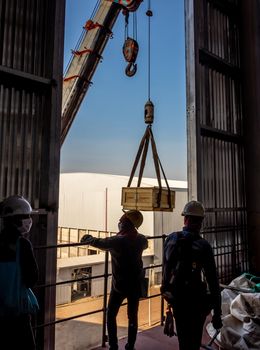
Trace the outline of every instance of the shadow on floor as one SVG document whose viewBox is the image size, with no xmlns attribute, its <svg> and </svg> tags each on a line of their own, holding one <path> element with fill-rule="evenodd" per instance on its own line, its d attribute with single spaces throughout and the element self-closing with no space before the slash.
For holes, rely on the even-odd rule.
<svg viewBox="0 0 260 350">
<path fill-rule="evenodd" d="M 163 333 L 163 327 L 159 325 L 138 333 L 136 345 L 136 350 L 178 350 L 178 341 L 176 336 L 170 338 Z M 119 350 L 124 350 L 127 339 L 125 338 L 119 340 Z M 211 340 L 204 328 L 204 332 L 202 342 L 204 344 L 206 344 Z M 212 350 L 218 349 L 217 345 L 213 345 Z M 104 348 L 100 347 L 93 349 L 96 350 L 104 350 Z M 105 347 L 108 348 L 108 345 Z"/>
</svg>

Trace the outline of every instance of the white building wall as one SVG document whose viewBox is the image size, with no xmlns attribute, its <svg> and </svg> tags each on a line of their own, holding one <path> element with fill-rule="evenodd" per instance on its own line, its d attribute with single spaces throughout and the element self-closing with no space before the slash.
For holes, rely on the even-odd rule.
<svg viewBox="0 0 260 350">
<path fill-rule="evenodd" d="M 104 278 L 100 278 L 98 279 L 93 279 L 91 282 L 91 296 L 94 297 L 104 295 Z M 105 260 L 105 254 L 99 254 L 103 256 L 102 263 L 99 264 L 92 267 L 92 276 L 100 275 L 104 274 L 104 265 L 103 261 Z M 110 288 L 110 282 L 109 280 L 108 287 L 108 291 Z M 111 268 L 109 263 L 109 273 L 111 272 Z"/>
<path fill-rule="evenodd" d="M 58 285 L 56 288 L 56 305 L 70 303 L 71 301 L 71 284 L 69 283 L 70 284 L 66 284 Z M 57 274 L 57 282 L 68 281 L 66 280 L 71 280 L 72 276 L 72 269 L 70 268 L 65 268 L 59 269 L 58 267 Z"/>
<path fill-rule="evenodd" d="M 121 188 L 127 186 L 128 176 L 122 176 L 105 174 L 83 173 L 65 173 L 60 175 L 59 223 L 59 226 L 63 227 L 78 228 L 83 228 L 95 230 L 117 231 L 118 219 L 122 216 L 121 195 Z M 164 222 L 164 229 L 175 230 L 179 223 L 179 215 L 183 207 L 183 202 L 182 197 L 178 192 L 187 192 L 187 185 L 186 181 L 180 181 L 168 180 L 170 187 L 176 189 L 176 207 L 172 213 L 163 212 Z M 158 224 L 154 225 L 154 219 L 160 218 L 161 213 L 146 212 L 142 212 L 144 216 L 144 221 L 139 231 L 147 235 L 155 235 Z M 144 178 L 142 182 L 143 187 L 157 185 L 157 179 Z M 132 187 L 136 185 L 136 177 L 133 181 Z"/>
<path fill-rule="evenodd" d="M 68 173 L 60 175 L 59 223 L 59 227 L 63 227 L 117 232 L 118 219 L 122 216 L 121 195 L 122 187 L 126 187 L 129 178 L 125 176 L 85 173 Z M 148 236 L 157 236 L 179 230 L 183 227 L 183 220 L 181 212 L 187 200 L 187 182 L 181 181 L 168 180 L 169 186 L 176 191 L 175 209 L 171 212 L 142 212 L 144 217 L 143 224 L 138 231 Z M 97 256 L 93 256 L 62 259 L 58 259 L 57 281 L 70 280 L 73 269 L 87 266 L 92 266 L 92 276 L 104 274 L 104 253 Z M 143 257 L 145 267 L 151 264 L 160 264 L 162 257 L 162 239 L 157 239 L 150 242 L 152 249 Z M 57 304 L 59 304 L 71 302 L 71 285 L 57 286 Z M 103 279 L 93 279 L 91 287 L 91 296 L 98 296 L 103 294 Z M 157 186 L 157 179 L 144 178 L 142 182 L 142 187 L 151 186 Z M 133 181 L 132 186 L 136 185 L 136 177 Z M 110 290 L 110 281 L 108 287 Z"/>
<path fill-rule="evenodd" d="M 105 255 L 106 254 L 102 253 L 94 256 L 80 257 L 75 258 L 59 259 L 58 261 L 57 278 L 57 282 L 71 280 L 74 269 L 87 267 L 88 266 L 92 266 L 92 276 L 104 275 L 104 267 Z M 65 304 L 71 302 L 71 283 L 62 285 L 58 285 L 56 289 L 56 305 Z M 91 279 L 91 297 L 96 297 L 104 295 L 104 278 L 100 278 L 96 279 Z M 143 262 L 144 266 L 149 266 L 153 261 L 153 256 L 146 251 L 143 256 Z M 110 291 L 111 285 L 111 276 L 108 281 L 108 292 Z M 111 273 L 111 262 L 109 260 L 108 273 Z"/>
<path fill-rule="evenodd" d="M 176 202 L 177 204 L 175 209 L 172 213 L 162 212 L 155 212 L 154 215 L 155 216 L 154 223 L 154 235 L 159 236 L 163 234 L 168 234 L 172 232 L 181 230 L 183 227 L 183 216 L 181 215 L 183 208 L 187 201 L 187 190 L 179 189 L 176 192 Z M 162 248 L 163 244 L 161 239 L 155 239 L 154 242 L 154 264 L 158 264 L 162 263 Z"/>
</svg>

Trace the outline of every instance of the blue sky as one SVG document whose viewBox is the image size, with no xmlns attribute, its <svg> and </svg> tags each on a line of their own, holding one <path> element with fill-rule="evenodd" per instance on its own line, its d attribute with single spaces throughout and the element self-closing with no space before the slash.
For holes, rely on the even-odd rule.
<svg viewBox="0 0 260 350">
<path fill-rule="evenodd" d="M 139 144 L 146 127 L 144 120 L 144 106 L 148 98 L 147 84 L 148 26 L 148 19 L 145 15 L 149 1 L 144 0 L 137 12 L 139 53 L 137 59 L 138 70 L 135 76 L 131 78 L 127 77 L 124 72 L 126 65 L 122 52 L 122 48 L 124 41 L 124 17 L 121 13 L 113 29 L 113 38 L 108 43 L 103 54 L 103 61 L 98 67 L 92 80 L 93 84 L 89 89 L 64 143 L 61 152 L 61 172 L 95 172 L 122 175 L 130 175 Z M 155 106 L 155 120 L 153 126 L 153 131 L 159 156 L 168 179 L 187 180 L 186 134 L 185 58 L 184 23 L 184 0 L 151 0 L 153 15 L 151 22 L 151 99 Z M 64 68 L 67 64 L 71 55 L 71 51 L 75 46 L 82 31 L 83 26 L 90 17 L 97 0 L 67 0 L 66 11 L 64 58 Z M 150 153 L 145 168 L 144 176 L 151 177 L 156 177 L 152 158 Z M 128 34 L 132 33 L 131 25 Z"/>
</svg>

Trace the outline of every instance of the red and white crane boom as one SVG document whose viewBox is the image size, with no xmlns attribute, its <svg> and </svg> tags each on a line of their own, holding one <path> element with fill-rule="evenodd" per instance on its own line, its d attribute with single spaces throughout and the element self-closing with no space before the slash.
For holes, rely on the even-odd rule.
<svg viewBox="0 0 260 350">
<path fill-rule="evenodd" d="M 78 47 L 72 52 L 73 56 L 64 75 L 62 105 L 61 132 L 61 145 L 63 143 L 81 104 L 86 94 L 91 83 L 91 80 L 100 61 L 102 54 L 107 43 L 112 34 L 113 27 L 122 8 L 131 11 L 136 11 L 142 1 L 143 0 L 100 0 L 98 3 L 98 7 L 94 16 L 92 19 L 87 21 L 80 41 Z"/>
</svg>

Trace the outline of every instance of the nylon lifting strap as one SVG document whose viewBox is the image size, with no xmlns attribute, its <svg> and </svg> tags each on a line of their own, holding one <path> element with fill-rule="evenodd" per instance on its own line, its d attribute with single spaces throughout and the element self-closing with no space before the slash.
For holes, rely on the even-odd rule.
<svg viewBox="0 0 260 350">
<path fill-rule="evenodd" d="M 168 192 L 168 204 L 171 209 L 171 193 L 170 188 L 161 163 L 158 154 L 153 134 L 151 127 L 151 125 L 148 125 L 145 131 L 144 135 L 141 140 L 137 154 L 133 165 L 128 183 L 127 187 L 130 187 L 140 159 L 141 158 L 141 160 L 138 178 L 137 187 L 140 187 L 144 169 L 146 161 L 147 154 L 150 140 L 151 140 L 151 144 L 154 164 L 158 183 L 159 188 L 159 192 L 157 200 L 158 205 L 160 208 L 162 190 L 161 177 L 160 169 L 161 170 L 165 181 Z M 142 159 L 141 156 L 142 154 Z"/>
<path fill-rule="evenodd" d="M 149 49 L 148 60 L 148 100 L 145 106 L 145 123 L 148 124 L 143 137 L 142 137 L 136 157 L 133 166 L 128 183 L 127 187 L 130 187 L 136 170 L 141 157 L 141 160 L 138 178 L 137 187 L 140 187 L 144 169 L 145 165 L 150 141 L 151 143 L 153 158 L 156 174 L 157 179 L 159 187 L 159 192 L 157 198 L 157 204 L 159 208 L 161 207 L 162 189 L 161 179 L 161 175 L 160 170 L 161 170 L 167 187 L 168 193 L 167 200 L 168 198 L 168 205 L 171 210 L 172 206 L 172 202 L 171 191 L 167 180 L 161 163 L 158 154 L 152 130 L 151 125 L 153 123 L 154 115 L 154 107 L 152 102 L 150 99 L 150 19 L 152 15 L 152 12 L 150 8 L 150 0 L 149 1 L 149 8 L 147 12 L 147 15 L 149 19 L 148 44 Z M 126 31 L 127 29 L 128 21 L 128 17 L 126 17 Z M 130 45 L 132 49 L 131 54 L 133 54 L 133 45 Z M 127 50 L 124 54 L 130 54 Z M 131 41 L 133 39 L 127 38 Z M 137 50 L 136 53 L 137 56 Z"/>
</svg>

